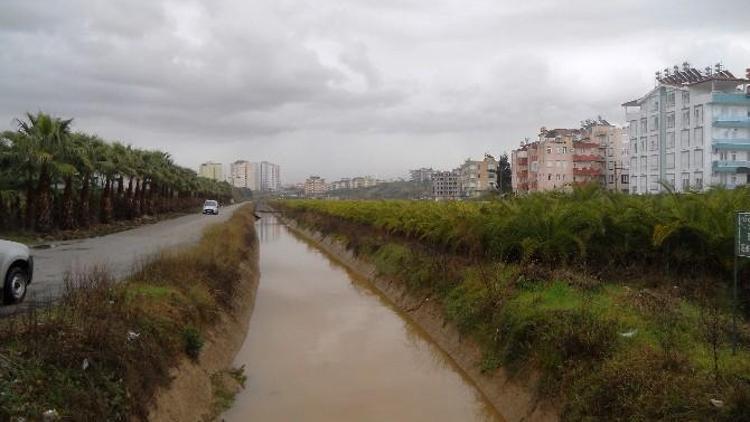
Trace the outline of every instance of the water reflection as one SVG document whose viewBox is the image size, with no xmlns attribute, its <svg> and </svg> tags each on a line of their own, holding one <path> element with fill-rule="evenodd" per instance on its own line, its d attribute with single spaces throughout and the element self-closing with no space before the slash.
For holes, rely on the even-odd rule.
<svg viewBox="0 0 750 422">
<path fill-rule="evenodd" d="M 403 420 L 412 421 L 487 421 L 500 420 L 494 410 L 462 375 L 449 358 L 425 337 L 423 332 L 408 322 L 366 281 L 351 273 L 308 243 L 295 237 L 272 216 L 265 214 L 258 224 L 268 232 L 261 250 L 261 281 L 248 336 L 234 364 L 245 365 L 248 380 L 246 389 L 238 395 L 235 405 L 223 417 L 228 421 L 260 420 L 265 421 L 369 421 Z"/>
<path fill-rule="evenodd" d="M 256 224 L 256 229 L 261 243 L 267 243 L 275 241 L 281 236 L 282 225 L 273 215 L 266 213 L 260 213 L 261 218 Z"/>
</svg>

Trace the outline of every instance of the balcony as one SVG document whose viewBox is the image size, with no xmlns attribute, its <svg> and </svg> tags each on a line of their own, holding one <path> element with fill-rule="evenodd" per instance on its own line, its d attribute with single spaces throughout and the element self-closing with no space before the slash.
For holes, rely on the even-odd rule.
<svg viewBox="0 0 750 422">
<path fill-rule="evenodd" d="M 574 168 L 572 173 L 576 176 L 599 176 L 602 174 L 601 169 L 591 168 Z"/>
<path fill-rule="evenodd" d="M 714 172 L 727 173 L 750 173 L 750 160 L 739 160 L 735 161 L 725 160 L 718 160 L 713 162 L 712 166 Z"/>
<path fill-rule="evenodd" d="M 598 155 L 594 154 L 574 154 L 573 157 L 573 161 L 604 161 L 602 157 Z"/>
<path fill-rule="evenodd" d="M 713 138 L 712 143 L 712 148 L 723 150 L 729 150 L 746 151 L 750 150 L 750 138 L 724 139 Z"/>
<path fill-rule="evenodd" d="M 721 115 L 713 119 L 713 126 L 723 128 L 750 128 L 750 116 L 731 116 Z"/>
<path fill-rule="evenodd" d="M 750 95 L 743 93 L 727 93 L 719 92 L 712 94 L 712 102 L 716 104 L 725 104 L 746 105 L 750 105 Z"/>
</svg>

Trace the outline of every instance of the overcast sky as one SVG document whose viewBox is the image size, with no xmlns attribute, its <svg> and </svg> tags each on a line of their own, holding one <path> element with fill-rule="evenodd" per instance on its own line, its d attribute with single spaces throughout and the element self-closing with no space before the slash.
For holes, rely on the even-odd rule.
<svg viewBox="0 0 750 422">
<path fill-rule="evenodd" d="M 301 181 L 310 173 L 332 178 L 371 174 L 380 177 L 405 176 L 409 168 L 425 166 L 450 169 L 466 158 L 511 150 L 525 137 L 535 137 L 540 127 L 576 127 L 581 120 L 599 115 L 619 124 L 624 119 L 620 103 L 638 97 L 652 87 L 654 71 L 687 61 L 700 68 L 720 61 L 738 76 L 750 65 L 750 24 L 747 0 L 725 1 L 657 0 L 525 1 L 419 0 L 218 0 L 194 1 L 0 0 L 0 125 L 11 129 L 14 117 L 39 110 L 75 119 L 75 128 L 141 147 L 169 150 L 179 164 L 196 168 L 201 161 L 266 160 L 281 164 L 283 183 Z"/>
</svg>

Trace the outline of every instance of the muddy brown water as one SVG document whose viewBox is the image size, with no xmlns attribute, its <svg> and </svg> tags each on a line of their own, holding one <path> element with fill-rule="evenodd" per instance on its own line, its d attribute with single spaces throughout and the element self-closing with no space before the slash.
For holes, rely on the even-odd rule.
<svg viewBox="0 0 750 422">
<path fill-rule="evenodd" d="M 247 378 L 246 388 L 237 395 L 234 405 L 221 417 L 228 421 L 501 421 L 500 416 L 456 366 L 421 330 L 410 322 L 368 283 L 304 240 L 296 236 L 268 213 L 256 224 L 261 242 L 261 277 L 248 335 L 235 361 L 236 366 L 244 365 Z"/>
</svg>

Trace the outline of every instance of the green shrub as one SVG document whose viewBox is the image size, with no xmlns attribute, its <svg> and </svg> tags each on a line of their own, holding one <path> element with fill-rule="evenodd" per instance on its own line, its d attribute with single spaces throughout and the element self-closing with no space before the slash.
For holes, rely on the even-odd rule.
<svg viewBox="0 0 750 422">
<path fill-rule="evenodd" d="M 204 344 L 204 340 L 201 334 L 200 330 L 192 326 L 188 326 L 183 329 L 182 334 L 183 339 L 184 343 L 184 349 L 186 354 L 192 359 L 197 360 L 199 356 Z"/>
</svg>

